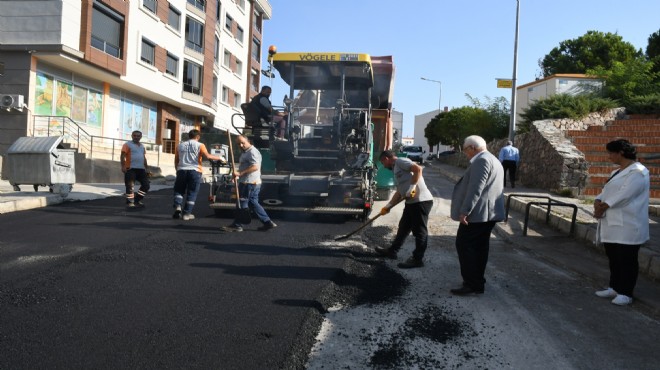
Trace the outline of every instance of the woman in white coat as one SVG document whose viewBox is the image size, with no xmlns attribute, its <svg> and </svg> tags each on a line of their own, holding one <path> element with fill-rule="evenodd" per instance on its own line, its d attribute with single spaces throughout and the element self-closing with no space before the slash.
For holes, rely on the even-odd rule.
<svg viewBox="0 0 660 370">
<path fill-rule="evenodd" d="M 609 260 L 610 276 L 609 285 L 607 289 L 596 292 L 597 296 L 605 298 L 613 298 L 611 302 L 618 305 L 627 305 L 631 303 L 634 288 L 637 280 L 639 267 L 638 260 L 638 253 L 642 244 L 649 240 L 649 222 L 648 213 L 650 181 L 648 168 L 636 161 L 636 149 L 631 143 L 623 139 L 608 142 L 606 149 L 612 162 L 619 166 L 618 170 L 613 171 L 600 194 L 596 197 L 594 205 L 594 216 L 599 219 L 598 232 L 598 241 L 603 243 Z"/>
</svg>

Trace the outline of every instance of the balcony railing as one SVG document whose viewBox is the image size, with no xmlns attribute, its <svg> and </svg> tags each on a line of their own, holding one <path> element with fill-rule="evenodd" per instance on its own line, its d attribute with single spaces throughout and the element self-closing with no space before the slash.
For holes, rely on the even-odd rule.
<svg viewBox="0 0 660 370">
<path fill-rule="evenodd" d="M 43 116 L 35 115 L 33 121 L 32 136 L 38 137 L 49 136 L 63 136 L 62 142 L 67 144 L 72 148 L 77 149 L 79 153 L 84 153 L 90 158 L 95 158 L 115 160 L 119 160 L 122 146 L 128 140 L 92 135 L 84 130 L 79 124 L 68 117 L 50 116 Z M 150 142 L 140 142 L 145 146 L 145 150 L 157 153 L 157 161 L 156 166 L 160 166 L 160 155 L 161 149 L 160 145 Z"/>
</svg>

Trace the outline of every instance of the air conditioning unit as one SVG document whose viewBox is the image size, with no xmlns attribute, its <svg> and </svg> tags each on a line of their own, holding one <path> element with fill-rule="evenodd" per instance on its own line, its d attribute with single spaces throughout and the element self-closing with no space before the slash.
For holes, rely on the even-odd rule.
<svg viewBox="0 0 660 370">
<path fill-rule="evenodd" d="M 5 108 L 3 109 L 9 110 L 12 108 L 19 110 L 22 110 L 24 103 L 24 96 L 15 94 L 4 94 L 0 96 L 0 108 Z"/>
</svg>

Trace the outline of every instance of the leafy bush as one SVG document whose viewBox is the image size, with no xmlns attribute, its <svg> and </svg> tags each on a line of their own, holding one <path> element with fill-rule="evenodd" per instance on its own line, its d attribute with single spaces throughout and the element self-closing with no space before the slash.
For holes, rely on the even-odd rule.
<svg viewBox="0 0 660 370">
<path fill-rule="evenodd" d="M 660 93 L 650 94 L 651 95 L 636 96 L 629 99 L 625 103 L 626 111 L 630 114 L 660 114 Z"/>
<path fill-rule="evenodd" d="M 535 102 L 525 109 L 521 115 L 522 120 L 518 126 L 518 132 L 523 133 L 529 131 L 531 123 L 538 120 L 568 118 L 577 120 L 585 117 L 592 112 L 603 112 L 618 106 L 616 101 L 608 98 L 604 98 L 593 95 L 578 95 L 558 94 Z"/>
</svg>

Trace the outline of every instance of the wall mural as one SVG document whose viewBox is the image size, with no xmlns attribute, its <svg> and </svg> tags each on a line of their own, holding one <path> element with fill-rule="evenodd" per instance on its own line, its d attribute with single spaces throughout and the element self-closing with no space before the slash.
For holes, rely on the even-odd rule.
<svg viewBox="0 0 660 370">
<path fill-rule="evenodd" d="M 52 76 L 41 73 L 37 73 L 35 91 L 35 115 L 58 116 L 68 117 L 75 121 L 83 127 L 94 128 L 89 132 L 93 134 L 100 132 L 102 124 L 103 110 L 103 93 L 96 91 L 87 88 L 57 79 Z"/>
<path fill-rule="evenodd" d="M 103 115 L 103 93 L 64 81 L 43 73 L 37 73 L 35 91 L 35 115 L 70 117 L 84 128 L 91 128 L 89 134 L 101 134 Z M 150 106 L 124 99 L 122 99 L 118 108 L 115 104 L 111 104 L 109 109 L 114 112 L 108 112 L 108 117 L 120 115 L 119 138 L 130 140 L 132 131 L 139 130 L 143 132 L 145 141 L 155 142 L 157 126 L 157 112 L 155 107 Z M 60 120 L 52 120 L 52 124 L 60 126 Z"/>
</svg>

